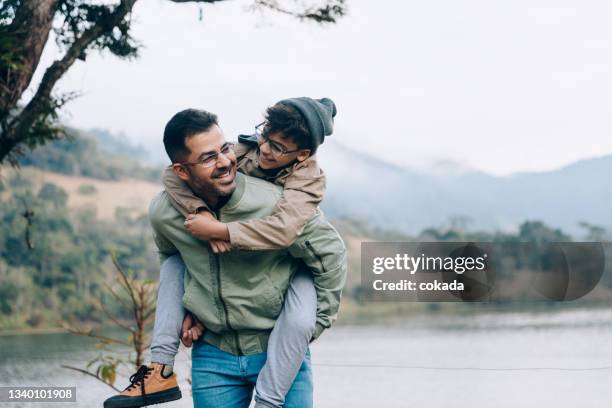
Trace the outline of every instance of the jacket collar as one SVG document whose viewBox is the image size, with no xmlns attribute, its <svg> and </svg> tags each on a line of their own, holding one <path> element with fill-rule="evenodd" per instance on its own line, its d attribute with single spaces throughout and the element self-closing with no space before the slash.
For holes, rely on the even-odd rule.
<svg viewBox="0 0 612 408">
<path fill-rule="evenodd" d="M 236 208 L 242 199 L 245 191 L 246 179 L 245 175 L 237 171 L 235 180 L 236 184 L 236 188 L 232 194 L 232 195 L 228 201 L 220 210 L 222 212 L 227 212 L 232 210 Z"/>
</svg>

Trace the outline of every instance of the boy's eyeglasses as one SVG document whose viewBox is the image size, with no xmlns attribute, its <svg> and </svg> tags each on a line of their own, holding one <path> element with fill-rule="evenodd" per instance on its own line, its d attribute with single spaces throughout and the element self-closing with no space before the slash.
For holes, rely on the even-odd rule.
<svg viewBox="0 0 612 408">
<path fill-rule="evenodd" d="M 234 153 L 234 143 L 228 142 L 221 147 L 220 153 L 212 153 L 202 157 L 196 162 L 192 162 L 178 163 L 184 165 L 199 165 L 204 168 L 209 168 L 215 166 L 219 159 L 220 155 L 227 156 Z"/>
<path fill-rule="evenodd" d="M 261 147 L 263 144 L 268 143 L 273 156 L 278 157 L 292 153 L 298 152 L 303 149 L 288 150 L 282 145 L 270 139 L 264 131 L 266 123 L 267 122 L 263 122 L 255 127 L 255 133 L 257 137 L 258 145 Z"/>
</svg>

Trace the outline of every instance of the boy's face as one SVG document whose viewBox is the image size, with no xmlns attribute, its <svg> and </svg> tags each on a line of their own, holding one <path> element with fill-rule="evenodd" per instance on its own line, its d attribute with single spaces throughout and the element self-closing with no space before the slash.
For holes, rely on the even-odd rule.
<svg viewBox="0 0 612 408">
<path fill-rule="evenodd" d="M 310 149 L 299 149 L 298 145 L 290 138 L 284 138 L 282 132 L 275 132 L 266 137 L 259 138 L 259 167 L 265 170 L 280 168 L 288 165 L 295 161 L 305 161 L 310 155 Z"/>
</svg>

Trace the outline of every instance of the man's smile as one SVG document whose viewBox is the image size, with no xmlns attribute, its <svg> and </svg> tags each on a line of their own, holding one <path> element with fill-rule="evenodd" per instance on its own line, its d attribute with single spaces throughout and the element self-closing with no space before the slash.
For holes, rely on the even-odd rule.
<svg viewBox="0 0 612 408">
<path fill-rule="evenodd" d="M 220 170 L 213 175 L 212 178 L 216 180 L 220 183 L 223 184 L 228 184 L 234 181 L 235 175 L 235 171 L 232 171 L 232 167 L 228 167 Z"/>
</svg>

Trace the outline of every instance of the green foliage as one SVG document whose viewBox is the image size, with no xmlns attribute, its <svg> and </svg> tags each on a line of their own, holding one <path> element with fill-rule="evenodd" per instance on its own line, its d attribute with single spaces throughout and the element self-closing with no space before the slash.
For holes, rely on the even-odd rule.
<svg viewBox="0 0 612 408">
<path fill-rule="evenodd" d="M 21 173 L 17 173 L 17 177 L 9 180 L 11 194 L 0 200 L 0 289 L 0 330 L 4 325 L 17 326 L 57 326 L 60 322 L 78 321 L 99 322 L 105 319 L 93 305 L 93 301 L 106 299 L 105 283 L 114 280 L 111 254 L 115 251 L 121 264 L 141 278 L 157 277 L 159 267 L 146 217 L 124 214 L 122 221 L 108 222 L 100 221 L 88 210 L 68 210 L 66 192 L 52 183 L 46 183 L 37 191 L 32 191 L 31 183 L 23 183 Z M 26 205 L 34 213 L 31 230 L 33 249 L 29 249 L 25 240 L 26 222 L 23 216 Z M 109 308 L 121 314 L 126 312 L 113 302 L 109 302 Z"/>
<path fill-rule="evenodd" d="M 131 36 L 129 32 L 131 19 L 129 15 L 116 24 L 113 21 L 113 13 L 117 7 L 113 4 L 103 4 L 82 0 L 60 0 L 58 6 L 58 13 L 61 17 L 61 24 L 55 27 L 56 42 L 61 48 L 66 49 L 74 43 L 75 39 L 81 36 L 84 31 L 95 25 L 100 25 L 106 28 L 102 34 L 97 38 L 89 48 L 93 50 L 107 50 L 117 57 L 124 58 L 136 57 L 139 45 Z M 85 60 L 88 49 L 82 51 L 81 59 Z"/>
<path fill-rule="evenodd" d="M 595 242 L 604 241 L 606 236 L 606 229 L 601 226 L 588 223 L 588 222 L 583 221 L 578 224 L 587 231 L 585 238 L 586 241 L 591 241 Z"/>
<path fill-rule="evenodd" d="M 88 184 L 84 184 L 79 186 L 77 192 L 82 195 L 92 195 L 97 193 L 98 192 L 97 188 L 93 185 Z"/>
<path fill-rule="evenodd" d="M 14 311 L 14 304 L 17 298 L 18 294 L 18 289 L 16 284 L 12 282 L 9 281 L 5 282 L 0 282 L 0 313 L 7 315 Z"/>
<path fill-rule="evenodd" d="M 95 368 L 94 372 L 96 376 L 106 383 L 112 386 L 115 382 L 117 373 L 117 369 L 120 364 L 122 364 L 121 360 L 108 355 L 100 355 L 95 359 L 89 362 L 86 368 L 89 370 Z"/>
<path fill-rule="evenodd" d="M 51 183 L 45 183 L 42 187 L 38 193 L 38 198 L 41 200 L 52 203 L 56 208 L 62 207 L 66 205 L 68 198 L 68 194 L 61 188 Z"/>
</svg>

